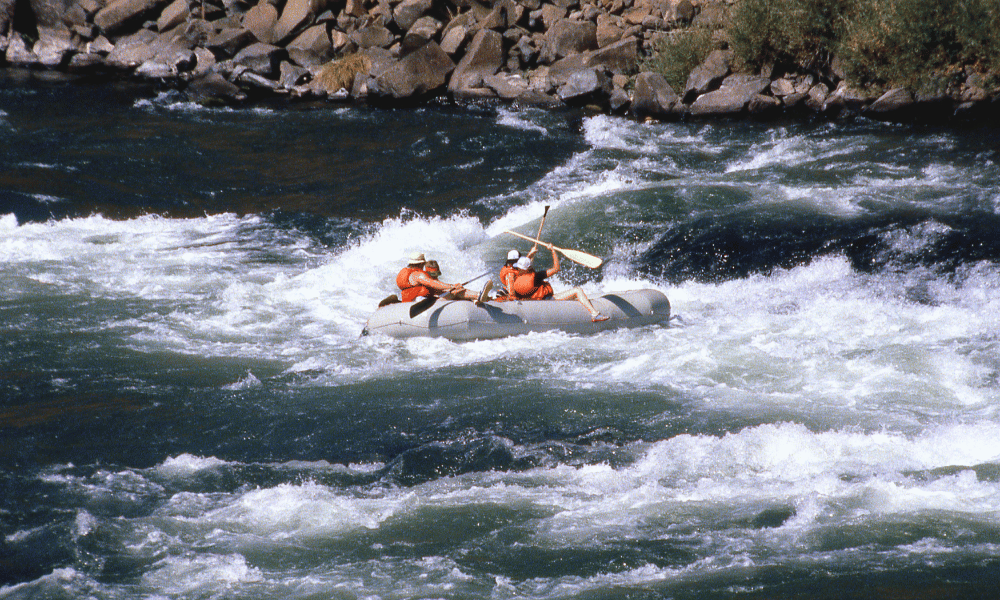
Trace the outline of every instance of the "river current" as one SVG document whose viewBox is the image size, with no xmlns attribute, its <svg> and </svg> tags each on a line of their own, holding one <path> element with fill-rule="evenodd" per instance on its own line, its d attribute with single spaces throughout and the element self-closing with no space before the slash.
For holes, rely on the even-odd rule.
<svg viewBox="0 0 1000 600">
<path fill-rule="evenodd" d="M 945 598 L 995 598 L 1000 574 L 1000 131 L 882 123 L 854 118 L 834 121 L 641 123 L 618 117 L 491 107 L 376 110 L 327 104 L 204 109 L 171 92 L 133 83 L 48 80 L 11 71 L 0 81 L 0 598 L 249 599 Z M 598 271 L 566 263 L 553 287 L 581 286 L 590 295 L 637 288 L 658 288 L 671 299 L 669 325 L 578 336 L 555 332 L 468 343 L 358 335 L 412 250 L 440 260 L 445 281 L 462 281 L 499 266 L 509 248 L 528 249 L 504 229 L 535 233 L 545 206 L 544 239 L 605 258 Z"/>
</svg>

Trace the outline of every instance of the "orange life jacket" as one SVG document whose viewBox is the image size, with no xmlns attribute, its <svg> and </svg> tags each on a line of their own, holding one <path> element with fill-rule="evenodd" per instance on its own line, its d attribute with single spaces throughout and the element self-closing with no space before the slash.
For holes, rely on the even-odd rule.
<svg viewBox="0 0 1000 600">
<path fill-rule="evenodd" d="M 396 283 L 402 292 L 400 296 L 402 302 L 413 302 L 417 297 L 433 295 L 433 292 L 425 286 L 421 285 L 415 285 L 410 282 L 410 278 L 413 273 L 424 271 L 420 268 L 406 266 L 397 274 Z"/>
<path fill-rule="evenodd" d="M 540 273 L 530 270 L 520 272 L 515 279 L 513 292 L 517 299 L 524 300 L 543 300 L 551 297 L 554 293 L 552 286 L 544 280 L 544 273 L 541 273 L 542 277 L 537 277 Z"/>
<path fill-rule="evenodd" d="M 514 281 L 520 271 L 511 265 L 504 264 L 501 268 L 499 273 L 502 289 L 497 295 L 496 301 L 501 301 L 515 299 L 515 295 L 513 291 L 513 287 Z"/>
</svg>

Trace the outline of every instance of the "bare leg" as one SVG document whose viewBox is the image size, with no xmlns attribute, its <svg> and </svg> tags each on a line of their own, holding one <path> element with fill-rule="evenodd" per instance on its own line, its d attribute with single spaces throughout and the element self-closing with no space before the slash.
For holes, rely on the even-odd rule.
<svg viewBox="0 0 1000 600">
<path fill-rule="evenodd" d="M 577 300 L 586 308 L 593 318 L 600 315 L 599 311 L 594 306 L 584 292 L 579 288 L 573 288 L 573 289 L 557 293 L 551 297 L 555 300 Z"/>
</svg>

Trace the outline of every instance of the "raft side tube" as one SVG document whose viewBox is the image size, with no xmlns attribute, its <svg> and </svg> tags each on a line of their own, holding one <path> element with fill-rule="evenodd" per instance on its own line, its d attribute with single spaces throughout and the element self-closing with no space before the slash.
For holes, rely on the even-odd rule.
<svg viewBox="0 0 1000 600">
<path fill-rule="evenodd" d="M 558 330 L 576 334 L 591 334 L 610 329 L 639 327 L 667 322 L 670 316 L 670 303 L 663 293 L 652 288 L 607 294 L 591 300 L 596 308 L 611 319 L 595 324 L 586 309 L 577 301 L 565 300 L 488 302 L 480 307 L 468 301 L 438 299 L 429 309 L 411 319 L 408 313 L 411 303 L 394 304 L 378 309 L 366 322 L 365 331 L 371 334 L 379 333 L 397 338 L 422 337 L 444 337 L 458 342 L 479 339 L 492 339 L 535 332 Z"/>
</svg>

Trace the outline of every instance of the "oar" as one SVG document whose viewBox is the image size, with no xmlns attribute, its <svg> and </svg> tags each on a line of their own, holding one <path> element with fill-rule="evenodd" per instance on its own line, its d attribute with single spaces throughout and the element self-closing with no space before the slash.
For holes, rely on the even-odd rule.
<svg viewBox="0 0 1000 600">
<path fill-rule="evenodd" d="M 577 250 L 560 248 L 537 239 L 509 230 L 505 230 L 505 232 L 516 236 L 531 241 L 550 247 L 572 261 L 592 269 L 599 268 L 603 263 L 603 259 L 593 255 Z"/>
<path fill-rule="evenodd" d="M 409 317 L 412 319 L 426 310 L 435 303 L 439 296 L 428 296 L 412 304 L 409 310 Z M 481 278 L 491 273 L 493 271 L 489 270 L 461 284 L 463 287 L 468 284 Z"/>
<path fill-rule="evenodd" d="M 544 208 L 543 215 L 539 226 L 538 231 L 535 237 L 540 239 L 543 226 L 544 226 L 545 219 L 550 208 L 547 204 Z M 535 248 L 538 244 L 536 241 Z"/>
</svg>

